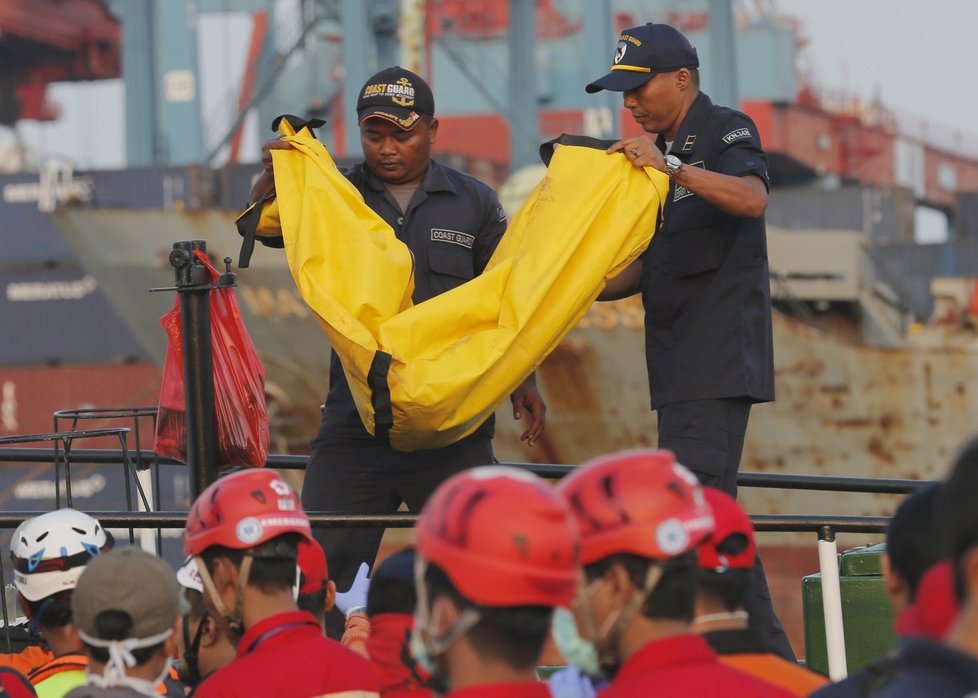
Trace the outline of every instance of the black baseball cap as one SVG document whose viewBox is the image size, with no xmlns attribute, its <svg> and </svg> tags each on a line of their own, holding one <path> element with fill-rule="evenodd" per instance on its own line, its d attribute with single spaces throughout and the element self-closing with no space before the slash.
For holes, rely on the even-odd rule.
<svg viewBox="0 0 978 698">
<path fill-rule="evenodd" d="M 606 90 L 622 92 L 639 87 L 656 74 L 671 72 L 684 68 L 699 68 L 699 62 L 696 50 L 684 35 L 670 25 L 650 23 L 624 30 L 619 37 L 610 72 L 586 86 L 586 92 L 591 93 Z"/>
<path fill-rule="evenodd" d="M 429 85 L 418 75 L 399 66 L 395 66 L 381 71 L 369 78 L 361 89 L 357 104 L 358 124 L 369 118 L 380 118 L 392 122 L 405 131 L 413 128 L 422 115 L 434 116 L 434 99 Z"/>
</svg>

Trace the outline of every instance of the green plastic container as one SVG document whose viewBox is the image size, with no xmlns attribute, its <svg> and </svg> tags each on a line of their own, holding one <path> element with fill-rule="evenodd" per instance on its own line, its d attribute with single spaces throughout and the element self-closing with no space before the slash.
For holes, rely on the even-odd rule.
<svg viewBox="0 0 978 698">
<path fill-rule="evenodd" d="M 897 637 L 893 628 L 894 615 L 887 596 L 881 569 L 881 557 L 885 548 L 884 543 L 847 550 L 839 556 L 843 622 L 848 672 L 852 673 L 868 663 L 886 655 L 894 648 Z M 821 574 L 803 577 L 802 583 L 806 664 L 809 669 L 828 675 L 828 666 L 822 598 Z"/>
</svg>

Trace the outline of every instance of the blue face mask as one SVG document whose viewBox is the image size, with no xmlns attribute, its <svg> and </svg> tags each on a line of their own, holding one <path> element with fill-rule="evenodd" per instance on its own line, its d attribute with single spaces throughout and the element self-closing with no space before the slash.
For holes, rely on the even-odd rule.
<svg viewBox="0 0 978 698">
<path fill-rule="evenodd" d="M 435 673 L 435 666 L 434 661 L 422 636 L 421 629 L 421 620 L 415 615 L 414 627 L 411 633 L 409 643 L 409 650 L 416 663 L 426 672 L 430 675 Z"/>
<path fill-rule="evenodd" d="M 552 636 L 559 651 L 568 662 L 577 666 L 587 675 L 596 679 L 605 678 L 600 664 L 598 651 L 594 643 L 581 637 L 573 613 L 567 609 L 558 607 L 554 610 L 552 622 Z"/>
</svg>

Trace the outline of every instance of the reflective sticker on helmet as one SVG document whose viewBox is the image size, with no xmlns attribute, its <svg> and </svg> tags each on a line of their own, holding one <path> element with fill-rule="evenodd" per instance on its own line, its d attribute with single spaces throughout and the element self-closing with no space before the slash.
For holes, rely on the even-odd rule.
<svg viewBox="0 0 978 698">
<path fill-rule="evenodd" d="M 659 548 L 668 555 L 675 555 L 687 548 L 689 541 L 689 536 L 684 525 L 678 520 L 674 518 L 665 521 L 659 524 L 656 529 L 656 541 Z"/>
<path fill-rule="evenodd" d="M 290 511 L 294 511 L 296 507 L 295 501 L 291 498 L 283 497 L 278 500 L 278 506 L 279 510 Z"/>
<path fill-rule="evenodd" d="M 694 533 L 704 532 L 708 533 L 713 531 L 715 523 L 714 518 L 712 514 L 705 514 L 705 515 L 689 519 L 686 520 L 685 527 L 686 531 Z"/>
<path fill-rule="evenodd" d="M 28 572 L 34 572 L 42 560 L 44 553 L 44 547 L 39 550 L 28 557 Z"/>
<path fill-rule="evenodd" d="M 262 524 L 255 517 L 248 517 L 238 522 L 236 529 L 236 535 L 239 541 L 245 544 L 252 544 L 259 540 L 263 532 Z"/>
<path fill-rule="evenodd" d="M 289 495 L 293 492 L 291 488 L 285 481 L 278 479 L 269 482 L 269 487 L 278 495 L 284 497 Z"/>
<path fill-rule="evenodd" d="M 688 484 L 693 485 L 698 485 L 699 482 L 695 475 L 686 467 L 679 463 L 673 463 L 672 468 L 675 474 Z"/>
<path fill-rule="evenodd" d="M 536 482 L 536 476 L 531 472 L 511 467 L 499 466 L 478 466 L 468 471 L 469 476 L 475 480 L 488 480 L 501 477 L 504 477 L 519 481 L 530 482 Z"/>
</svg>

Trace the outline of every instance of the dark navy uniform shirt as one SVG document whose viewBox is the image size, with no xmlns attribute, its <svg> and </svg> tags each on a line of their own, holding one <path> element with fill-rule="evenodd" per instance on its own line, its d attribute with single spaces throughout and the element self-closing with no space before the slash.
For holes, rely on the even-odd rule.
<svg viewBox="0 0 978 698">
<path fill-rule="evenodd" d="M 646 352 L 653 409 L 672 403 L 689 400 L 748 397 L 757 402 L 774 400 L 773 342 L 768 262 L 764 219 L 731 216 L 675 182 L 669 187 L 662 226 L 643 255 L 642 297 L 646 312 Z M 713 105 L 706 95 L 700 92 L 687 113 L 669 150 L 689 167 L 697 167 L 732 176 L 756 175 L 768 184 L 767 162 L 754 122 L 740 111 Z M 665 139 L 660 135 L 657 145 L 665 152 Z"/>
<path fill-rule="evenodd" d="M 978 659 L 936 641 L 920 638 L 904 638 L 896 654 L 866 665 L 858 672 L 837 683 L 829 685 L 812 694 L 812 698 L 864 698 L 868 696 L 879 698 L 959 698 L 978 694 Z"/>
<path fill-rule="evenodd" d="M 416 304 L 456 287 L 480 274 L 487 264 L 507 227 L 506 216 L 493 190 L 477 179 L 431 160 L 420 185 L 412 197 L 406 212 L 402 213 L 396 201 L 383 184 L 363 163 L 343 172 L 363 196 L 366 204 L 392 227 L 396 235 L 412 252 L 415 264 L 413 300 Z M 364 427 L 357 411 L 339 358 L 334 351 L 331 358 L 330 385 L 324 412 L 323 427 L 331 431 L 357 437 L 371 438 Z M 490 417 L 474 434 L 493 434 L 494 418 Z"/>
</svg>

